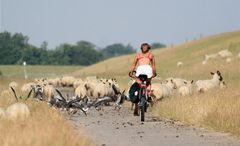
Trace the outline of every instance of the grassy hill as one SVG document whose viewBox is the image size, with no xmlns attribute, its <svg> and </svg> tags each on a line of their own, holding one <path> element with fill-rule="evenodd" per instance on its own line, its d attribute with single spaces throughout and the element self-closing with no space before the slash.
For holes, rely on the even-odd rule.
<svg viewBox="0 0 240 146">
<path fill-rule="evenodd" d="M 208 37 L 198 40 L 187 43 L 169 48 L 162 49 L 158 50 L 154 50 L 153 53 L 155 55 L 158 75 L 162 78 L 173 76 L 177 76 L 187 78 L 197 79 L 201 77 L 209 77 L 208 71 L 214 71 L 218 69 L 224 73 L 227 77 L 227 79 L 236 77 L 238 78 L 236 73 L 239 73 L 239 69 L 237 67 L 239 64 L 239 60 L 237 60 L 235 56 L 233 63 L 227 64 L 225 60 L 219 59 L 214 61 L 210 61 L 207 65 L 203 66 L 201 63 L 204 59 L 204 54 L 216 53 L 223 49 L 229 49 L 236 56 L 239 51 L 240 53 L 240 31 L 225 33 L 218 35 Z M 102 76 L 116 76 L 114 77 L 126 76 L 128 73 L 131 65 L 135 55 L 127 55 L 110 59 L 104 61 L 84 68 L 73 73 L 73 75 L 81 77 L 93 75 Z M 182 61 L 184 64 L 180 69 L 176 65 L 178 61 Z M 235 75 L 230 77 L 228 73 L 234 73 Z"/>
<path fill-rule="evenodd" d="M 207 79 L 211 78 L 209 72 L 219 70 L 222 72 L 223 77 L 227 84 L 227 88 L 222 90 L 213 90 L 203 94 L 194 93 L 191 97 L 179 97 L 175 95 L 160 102 L 153 108 L 152 112 L 158 116 L 163 116 L 175 120 L 179 120 L 186 123 L 195 124 L 199 125 L 220 131 L 229 132 L 240 137 L 240 94 L 239 90 L 240 84 L 240 58 L 236 57 L 240 50 L 240 31 L 235 32 L 230 32 L 208 37 L 172 47 L 153 51 L 156 59 L 157 68 L 157 72 L 159 76 L 154 82 L 160 82 L 159 78 L 163 80 L 164 78 L 171 77 L 178 77 L 185 78 L 189 80 L 193 79 L 195 81 L 199 79 Z M 126 88 L 129 78 L 127 75 L 133 60 L 134 54 L 110 59 L 94 65 L 84 68 L 73 73 L 74 76 L 82 77 L 87 76 L 94 75 L 106 77 L 115 77 L 119 80 L 120 84 L 123 88 Z M 205 55 L 206 54 L 216 53 L 223 49 L 228 49 L 235 55 L 232 57 L 233 61 L 227 64 L 226 60 L 219 58 L 214 60 L 210 60 L 207 65 L 201 65 Z M 177 67 L 177 62 L 182 60 L 183 64 L 182 68 Z"/>
</svg>

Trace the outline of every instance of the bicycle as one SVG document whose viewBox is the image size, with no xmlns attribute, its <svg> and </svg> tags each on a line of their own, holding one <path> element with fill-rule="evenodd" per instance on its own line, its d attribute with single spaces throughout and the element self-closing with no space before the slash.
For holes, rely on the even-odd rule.
<svg viewBox="0 0 240 146">
<path fill-rule="evenodd" d="M 139 89 L 138 93 L 139 91 L 138 98 L 138 105 L 140 106 L 138 106 L 140 113 L 141 122 L 144 122 L 145 120 L 145 112 L 147 112 L 147 109 L 149 104 L 147 100 L 148 99 L 147 86 L 147 81 L 150 79 L 146 76 L 148 75 L 142 74 L 141 73 L 138 77 L 134 75 L 132 75 L 132 72 L 129 72 L 129 76 L 132 78 L 137 78 L 142 82 L 140 83 L 139 84 Z"/>
</svg>

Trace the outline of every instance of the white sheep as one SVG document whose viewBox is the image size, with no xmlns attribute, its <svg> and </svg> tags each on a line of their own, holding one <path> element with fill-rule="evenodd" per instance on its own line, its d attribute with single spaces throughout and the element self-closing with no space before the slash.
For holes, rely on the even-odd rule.
<svg viewBox="0 0 240 146">
<path fill-rule="evenodd" d="M 187 81 L 187 80 L 179 78 L 175 78 L 172 77 L 168 78 L 165 80 L 169 82 L 172 80 L 172 81 L 174 85 L 174 89 L 176 89 L 180 87 L 181 86 L 185 85 Z"/>
<path fill-rule="evenodd" d="M 216 59 L 218 56 L 218 54 L 206 54 L 205 56 L 205 60 L 208 61 L 209 60 Z"/>
<path fill-rule="evenodd" d="M 74 81 L 73 86 L 75 90 L 79 85 L 80 85 L 84 83 L 82 79 L 78 79 Z"/>
<path fill-rule="evenodd" d="M 192 95 L 192 87 L 193 81 L 194 80 L 185 82 L 185 85 L 184 85 L 180 87 L 179 86 L 178 93 L 181 97 L 182 96 L 187 96 Z"/>
<path fill-rule="evenodd" d="M 30 116 L 30 111 L 27 105 L 23 103 L 18 103 L 20 102 L 13 104 L 8 107 L 7 106 L 6 112 L 6 116 L 8 120 L 14 121 L 19 120 L 23 121 L 24 120 Z"/>
<path fill-rule="evenodd" d="M 153 83 L 151 87 L 151 91 L 150 96 L 153 97 L 153 100 L 157 101 L 170 96 L 172 94 L 172 90 L 173 90 L 175 86 L 173 82 L 173 80 L 169 80 L 171 81 L 167 81 L 167 83 Z"/>
<path fill-rule="evenodd" d="M 220 57 L 225 58 L 232 57 L 233 56 L 232 52 L 231 52 L 227 49 L 225 49 L 218 52 L 218 53 Z"/>
<path fill-rule="evenodd" d="M 13 81 L 9 83 L 9 89 L 11 87 L 15 89 L 17 88 L 18 84 L 17 82 Z"/>
<path fill-rule="evenodd" d="M 76 79 L 74 77 L 70 76 L 65 76 L 61 78 L 61 85 L 63 86 L 72 87 L 74 82 Z"/>
<path fill-rule="evenodd" d="M 31 82 L 29 83 L 27 83 L 22 86 L 21 91 L 27 93 L 29 93 L 32 89 L 32 87 L 36 85 L 35 83 Z"/>
<path fill-rule="evenodd" d="M 76 98 L 77 96 L 81 98 L 85 98 L 83 97 L 87 96 L 87 90 L 85 82 L 84 84 L 79 85 L 75 90 L 75 94 Z"/>
<path fill-rule="evenodd" d="M 60 84 L 60 78 L 56 77 L 58 78 L 51 79 L 48 79 L 47 82 L 49 85 L 54 85 L 52 86 L 58 87 Z"/>
<path fill-rule="evenodd" d="M 206 80 L 200 80 L 196 81 L 196 84 L 195 82 L 197 92 L 205 92 L 209 90 L 210 89 L 214 88 L 219 87 L 220 83 L 220 81 L 224 80 L 223 79 L 221 74 L 218 70 L 216 73 L 211 72 L 211 75 L 213 75 L 212 79 Z"/>
<path fill-rule="evenodd" d="M 179 61 L 178 63 L 177 61 L 177 67 L 179 67 L 183 66 L 183 62 Z"/>
<path fill-rule="evenodd" d="M 105 80 L 101 79 L 103 80 L 98 80 L 90 82 L 86 82 L 85 85 L 86 90 L 87 88 L 87 96 L 93 98 L 91 99 L 95 99 L 103 97 L 116 97 L 116 95 L 121 93 L 120 90 L 119 85 L 117 83 L 116 79 L 103 79 Z"/>
<path fill-rule="evenodd" d="M 50 85 L 43 85 L 42 88 L 43 94 L 45 101 L 49 101 L 53 98 L 55 93 L 55 89 L 54 86 Z"/>
</svg>

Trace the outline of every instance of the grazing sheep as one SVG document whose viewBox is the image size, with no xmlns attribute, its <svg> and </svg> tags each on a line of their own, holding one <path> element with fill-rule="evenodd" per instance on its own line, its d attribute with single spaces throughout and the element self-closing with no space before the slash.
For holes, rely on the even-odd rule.
<svg viewBox="0 0 240 146">
<path fill-rule="evenodd" d="M 175 78 L 171 77 L 169 78 L 167 78 L 166 81 L 170 82 L 172 79 L 172 81 L 174 84 L 174 89 L 176 89 L 186 84 L 187 80 L 179 78 Z"/>
<path fill-rule="evenodd" d="M 27 105 L 23 103 L 16 103 L 14 104 L 13 104 L 8 107 L 7 106 L 6 112 L 6 116 L 8 120 L 14 121 L 19 120 L 23 121 L 24 120 L 30 116 L 30 111 Z"/>
<path fill-rule="evenodd" d="M 0 108 L 0 120 L 3 119 L 5 119 L 5 113 L 4 109 Z"/>
<path fill-rule="evenodd" d="M 40 85 L 47 84 L 48 84 L 48 82 L 46 78 L 35 78 L 34 80 L 36 84 Z"/>
<path fill-rule="evenodd" d="M 31 91 L 34 85 L 35 87 L 36 84 L 31 82 L 30 83 L 24 84 L 21 89 L 22 92 L 27 93 Z"/>
<path fill-rule="evenodd" d="M 75 90 L 79 85 L 80 85 L 84 83 L 82 79 L 78 79 L 74 81 L 73 86 Z"/>
<path fill-rule="evenodd" d="M 173 90 L 175 86 L 173 82 L 173 80 L 169 80 L 171 81 L 166 81 L 168 82 L 163 84 L 159 83 L 153 83 L 151 87 L 151 91 L 150 96 L 153 97 L 153 100 L 157 101 L 170 96 L 172 94 L 172 90 Z"/>
<path fill-rule="evenodd" d="M 232 57 L 233 56 L 232 52 L 231 52 L 227 49 L 225 49 L 218 52 L 218 53 L 220 57 L 225 58 Z"/>
<path fill-rule="evenodd" d="M 55 78 L 53 79 L 48 79 L 47 81 L 49 85 L 54 85 L 52 86 L 58 87 L 60 84 L 60 78 Z"/>
<path fill-rule="evenodd" d="M 205 56 L 205 60 L 208 61 L 209 60 L 216 59 L 218 56 L 218 54 L 206 54 Z"/>
<path fill-rule="evenodd" d="M 49 101 L 54 97 L 55 91 L 54 87 L 51 85 L 45 85 L 41 88 L 43 88 L 42 92 L 43 90 L 43 94 L 45 101 Z"/>
<path fill-rule="evenodd" d="M 18 84 L 14 81 L 13 81 L 9 83 L 9 88 L 12 87 L 15 89 L 17 88 Z"/>
<path fill-rule="evenodd" d="M 76 79 L 74 77 L 70 76 L 66 76 L 61 79 L 61 84 L 63 87 L 67 86 L 68 87 L 72 87 L 74 82 Z"/>
<path fill-rule="evenodd" d="M 197 91 L 198 92 L 205 92 L 209 90 L 210 89 L 214 88 L 219 87 L 220 83 L 223 79 L 221 74 L 218 70 L 216 73 L 211 72 L 211 75 L 213 75 L 212 79 L 206 80 L 199 80 L 195 83 Z"/>
<path fill-rule="evenodd" d="M 233 62 L 232 61 L 232 59 L 230 58 L 226 58 L 226 62 L 229 63 Z"/>
<path fill-rule="evenodd" d="M 82 84 L 78 86 L 75 90 L 75 95 L 76 97 L 80 97 L 81 99 L 87 96 L 87 92 L 86 85 L 84 84 Z"/>
<path fill-rule="evenodd" d="M 207 64 L 207 60 L 203 60 L 205 61 L 202 61 L 202 65 L 206 65 Z"/>
<path fill-rule="evenodd" d="M 185 82 L 185 85 L 184 85 L 180 87 L 179 86 L 178 92 L 180 96 L 185 96 L 192 95 L 192 87 L 193 81 L 194 80 Z"/>
<path fill-rule="evenodd" d="M 178 62 L 177 63 L 177 67 L 181 67 L 183 64 L 184 63 L 180 61 Z"/>
</svg>

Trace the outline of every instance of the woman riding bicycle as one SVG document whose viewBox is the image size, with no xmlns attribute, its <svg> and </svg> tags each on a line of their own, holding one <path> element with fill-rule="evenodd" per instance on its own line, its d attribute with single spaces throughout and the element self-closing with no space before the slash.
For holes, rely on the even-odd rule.
<svg viewBox="0 0 240 146">
<path fill-rule="evenodd" d="M 155 77 L 156 75 L 156 70 L 155 59 L 153 55 L 150 51 L 151 48 L 149 44 L 147 43 L 143 43 L 141 46 L 141 52 L 137 54 L 132 65 L 131 70 L 131 74 L 136 70 L 135 79 L 137 83 L 141 84 L 141 80 L 137 78 L 139 75 L 143 74 L 147 75 L 148 78 L 147 85 L 148 96 L 151 91 L 151 78 Z M 134 115 L 137 116 L 138 114 L 138 105 L 139 104 L 135 103 Z"/>
</svg>

